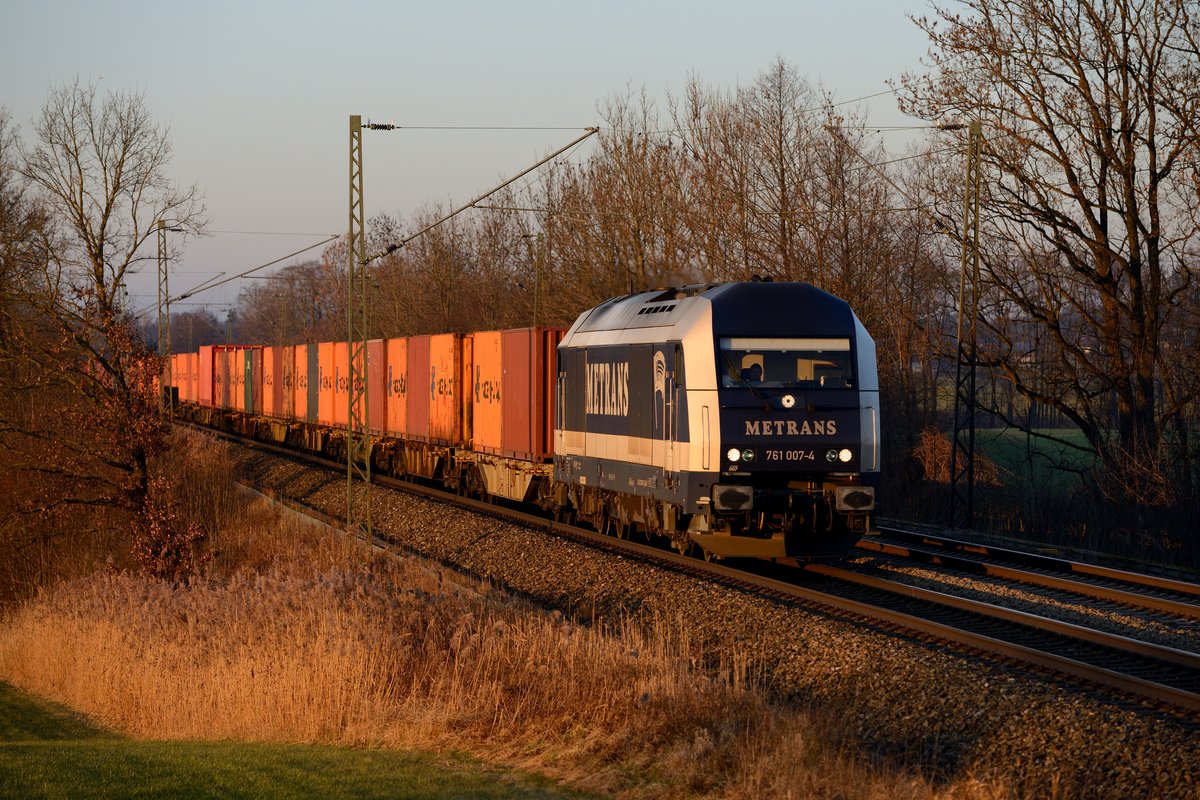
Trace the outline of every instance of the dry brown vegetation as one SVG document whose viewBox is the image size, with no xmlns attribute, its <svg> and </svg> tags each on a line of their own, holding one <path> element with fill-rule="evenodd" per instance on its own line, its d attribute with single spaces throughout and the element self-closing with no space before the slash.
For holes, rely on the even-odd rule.
<svg viewBox="0 0 1200 800">
<path fill-rule="evenodd" d="M 0 678 L 66 704 L 118 729 L 140 737 L 320 742 L 376 747 L 455 749 L 552 775 L 583 789 L 643 796 L 692 795 L 838 797 L 987 797 L 1004 792 L 974 781 L 935 790 L 927 780 L 865 763 L 834 719 L 817 719 L 767 698 L 738 662 L 703 670 L 686 628 L 664 618 L 646 629 L 622 621 L 589 627 L 516 601 L 482 584 L 474 585 L 421 563 L 365 552 L 358 545 L 258 500 L 240 499 L 230 490 L 221 446 L 194 436 L 182 462 L 194 477 L 180 506 L 210 530 L 211 559 L 203 576 L 179 585 L 112 569 L 54 586 L 9 613 L 0 632 Z"/>
</svg>

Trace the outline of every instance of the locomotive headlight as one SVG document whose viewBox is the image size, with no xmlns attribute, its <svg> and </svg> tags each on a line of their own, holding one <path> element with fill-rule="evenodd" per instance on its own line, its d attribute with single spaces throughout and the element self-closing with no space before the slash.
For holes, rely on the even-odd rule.
<svg viewBox="0 0 1200 800">
<path fill-rule="evenodd" d="M 741 459 L 742 453 L 738 448 L 730 448 L 726 454 L 727 459 L 731 462 L 737 463 Z"/>
<path fill-rule="evenodd" d="M 746 448 L 741 451 L 741 460 L 745 462 L 749 462 L 755 460 L 755 454 L 754 449 Z"/>
<path fill-rule="evenodd" d="M 838 453 L 838 460 L 844 463 L 849 463 L 854 455 L 851 450 L 847 448 L 842 448 Z"/>
<path fill-rule="evenodd" d="M 838 450 L 831 449 L 826 451 L 825 457 L 828 462 L 833 462 L 837 460 L 838 456 Z"/>
</svg>

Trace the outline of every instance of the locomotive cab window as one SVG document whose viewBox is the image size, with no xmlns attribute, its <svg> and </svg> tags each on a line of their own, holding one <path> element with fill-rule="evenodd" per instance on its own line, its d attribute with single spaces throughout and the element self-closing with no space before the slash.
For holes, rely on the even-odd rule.
<svg viewBox="0 0 1200 800">
<path fill-rule="evenodd" d="M 723 337 L 719 340 L 721 387 L 730 388 L 742 386 L 805 389 L 828 388 L 853 388 L 854 380 L 851 348 L 849 339 Z"/>
</svg>

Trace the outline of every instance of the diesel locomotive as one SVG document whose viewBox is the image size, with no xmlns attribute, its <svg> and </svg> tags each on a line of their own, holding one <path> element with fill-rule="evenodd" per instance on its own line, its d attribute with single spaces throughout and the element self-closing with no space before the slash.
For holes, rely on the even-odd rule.
<svg viewBox="0 0 1200 800">
<path fill-rule="evenodd" d="M 559 344 L 554 451 L 554 484 L 559 504 L 619 536 L 635 528 L 669 537 L 682 549 L 692 544 L 709 556 L 746 556 L 781 560 L 840 555 L 870 528 L 879 471 L 878 387 L 874 342 L 845 301 L 803 283 L 748 282 L 692 286 L 613 299 L 580 315 Z"/>
</svg>

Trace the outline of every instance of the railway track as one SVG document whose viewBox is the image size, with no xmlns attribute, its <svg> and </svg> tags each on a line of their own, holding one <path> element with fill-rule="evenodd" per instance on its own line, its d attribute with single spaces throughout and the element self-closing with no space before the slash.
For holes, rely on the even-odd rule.
<svg viewBox="0 0 1200 800">
<path fill-rule="evenodd" d="M 967 574 L 987 575 L 1028 585 L 1064 591 L 1091 598 L 1154 610 L 1192 620 L 1200 620 L 1200 584 L 1159 576 L 1122 570 L 1040 554 L 990 546 L 890 527 L 881 527 L 879 536 L 861 540 L 858 545 L 860 549 L 894 556 L 918 562 L 952 568 Z"/>
<path fill-rule="evenodd" d="M 754 570 L 730 563 L 710 563 L 637 541 L 621 539 L 562 524 L 511 507 L 461 497 L 428 486 L 381 476 L 372 477 L 379 484 L 537 528 L 596 547 L 745 591 L 768 595 L 788 603 L 818 609 L 929 641 L 942 642 L 1018 665 L 1049 672 L 1159 708 L 1200 717 L 1200 653 L 1163 646 L 1013 609 L 909 585 L 854 570 L 815 563 L 785 575 L 779 570 Z M 1153 576 L 1123 578 L 1103 574 L 1082 582 L 1089 587 L 1077 593 L 1087 602 L 1157 603 L 1159 612 L 1196 620 L 1196 604 L 1187 601 L 1198 593 L 1190 585 L 1145 587 Z M 911 557 L 939 567 L 971 571 L 1018 582 L 1052 581 L 1055 569 L 1021 571 L 1016 567 L 896 542 L 887 530 L 885 539 L 863 545 L 878 552 L 900 548 Z M 344 464 L 230 436 L 241 444 L 343 472 Z M 1120 595 L 1122 585 L 1135 587 Z"/>
</svg>

